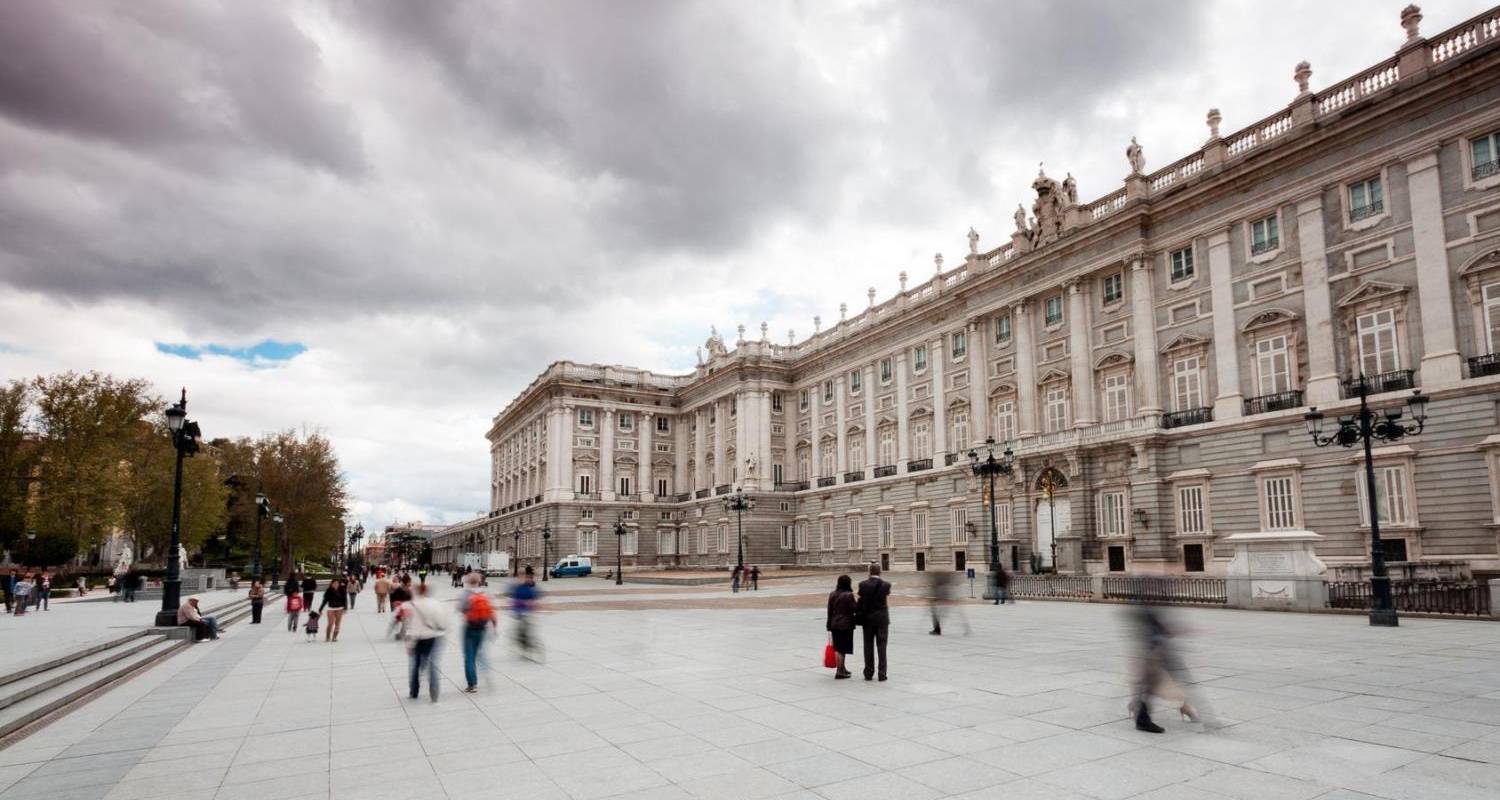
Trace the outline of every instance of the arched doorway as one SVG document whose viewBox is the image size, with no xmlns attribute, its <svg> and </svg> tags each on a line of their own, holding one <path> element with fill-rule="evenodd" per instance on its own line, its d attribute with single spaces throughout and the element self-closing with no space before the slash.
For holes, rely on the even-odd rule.
<svg viewBox="0 0 1500 800">
<path fill-rule="evenodd" d="M 1066 476 L 1053 467 L 1046 467 L 1038 477 L 1035 486 L 1037 493 L 1035 508 L 1034 552 L 1038 557 L 1043 568 L 1055 570 L 1055 546 L 1058 539 L 1067 535 L 1071 528 L 1071 511 L 1069 499 L 1064 493 L 1068 484 Z"/>
</svg>

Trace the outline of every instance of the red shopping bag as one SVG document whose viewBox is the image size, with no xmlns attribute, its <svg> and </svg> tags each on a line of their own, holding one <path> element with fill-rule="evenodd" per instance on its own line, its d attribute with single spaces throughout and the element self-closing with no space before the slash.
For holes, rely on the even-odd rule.
<svg viewBox="0 0 1500 800">
<path fill-rule="evenodd" d="M 824 668 L 837 668 L 837 659 L 834 647 L 830 640 L 825 646 L 823 661 Z"/>
</svg>

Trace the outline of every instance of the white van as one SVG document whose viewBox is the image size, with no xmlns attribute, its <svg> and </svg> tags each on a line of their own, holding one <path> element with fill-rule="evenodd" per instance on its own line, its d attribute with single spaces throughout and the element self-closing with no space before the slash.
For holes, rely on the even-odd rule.
<svg viewBox="0 0 1500 800">
<path fill-rule="evenodd" d="M 591 574 L 592 568 L 591 558 L 574 555 L 569 555 L 560 559 L 551 569 L 551 576 L 557 578 L 568 576 L 587 576 Z"/>
</svg>

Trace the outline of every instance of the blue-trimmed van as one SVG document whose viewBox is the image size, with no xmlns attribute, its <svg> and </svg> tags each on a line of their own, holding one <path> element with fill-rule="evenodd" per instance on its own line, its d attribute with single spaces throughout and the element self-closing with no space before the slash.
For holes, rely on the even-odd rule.
<svg viewBox="0 0 1500 800">
<path fill-rule="evenodd" d="M 574 555 L 569 555 L 560 559 L 551 569 L 551 577 L 558 578 L 572 576 L 591 576 L 592 568 L 591 558 Z"/>
</svg>

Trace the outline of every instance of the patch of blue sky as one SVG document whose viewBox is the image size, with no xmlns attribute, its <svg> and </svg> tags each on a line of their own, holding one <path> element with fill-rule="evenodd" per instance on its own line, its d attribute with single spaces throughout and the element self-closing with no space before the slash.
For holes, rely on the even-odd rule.
<svg viewBox="0 0 1500 800">
<path fill-rule="evenodd" d="M 196 345 L 156 342 L 156 349 L 162 353 L 198 361 L 205 355 L 227 357 L 253 365 L 287 361 L 306 351 L 307 347 L 299 342 L 283 342 L 267 339 L 252 345 L 239 347 L 217 344 Z"/>
</svg>

